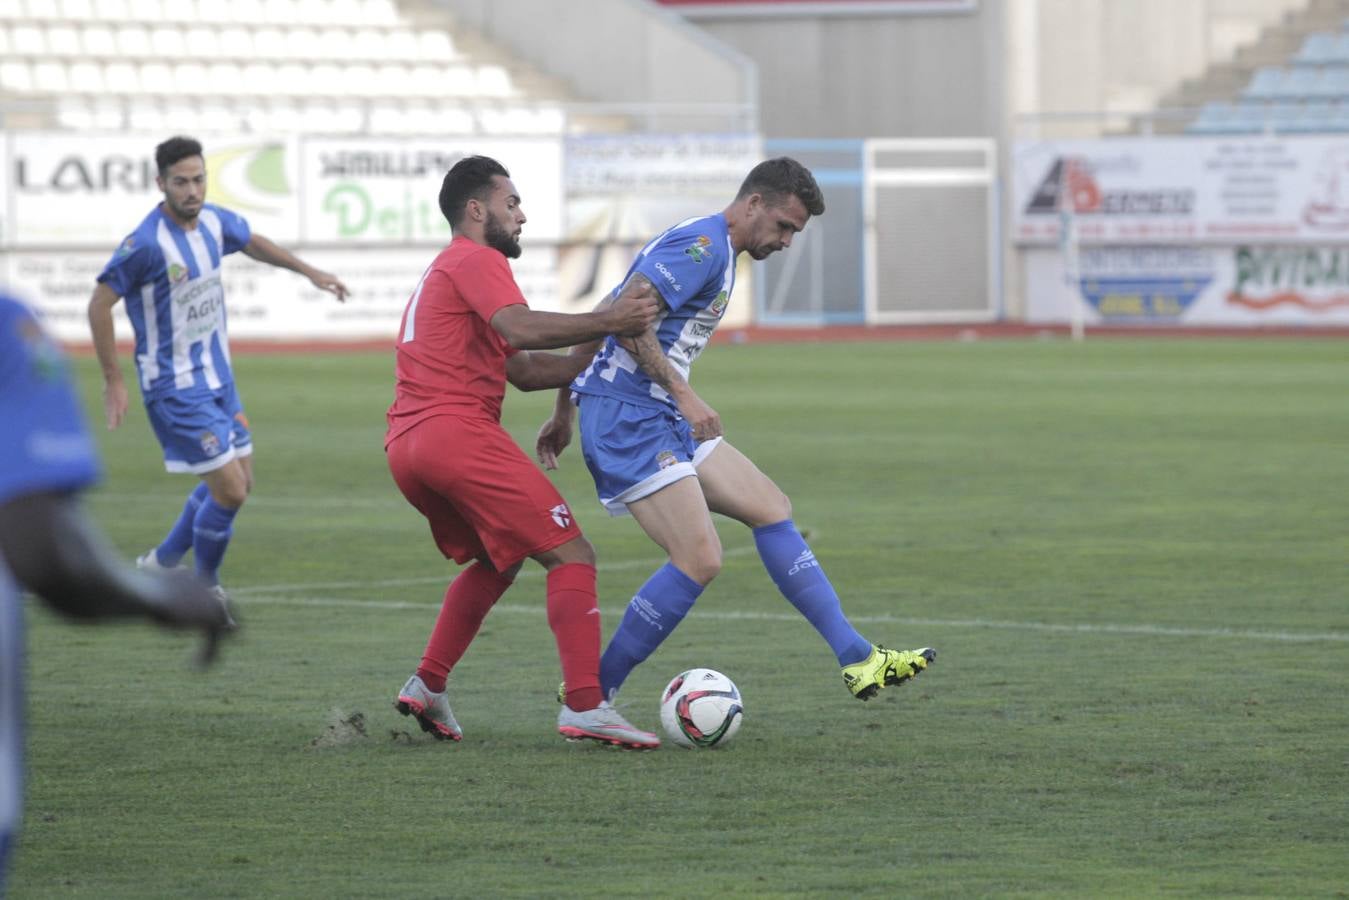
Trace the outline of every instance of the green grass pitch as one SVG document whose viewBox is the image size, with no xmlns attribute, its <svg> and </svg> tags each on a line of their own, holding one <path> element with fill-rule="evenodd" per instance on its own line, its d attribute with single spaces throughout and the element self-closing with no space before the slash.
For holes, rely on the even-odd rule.
<svg viewBox="0 0 1349 900">
<path fill-rule="evenodd" d="M 875 642 L 939 648 L 938 663 L 914 683 L 863 705 L 849 698 L 828 648 L 772 587 L 742 526 L 721 522 L 725 568 L 680 629 L 629 681 L 619 699 L 634 722 L 655 729 L 659 688 L 681 668 L 710 665 L 734 677 L 747 701 L 743 729 L 723 751 L 627 753 L 564 743 L 555 733 L 557 669 L 538 567 L 529 562 L 449 682 L 464 743 L 437 744 L 392 710 L 393 695 L 416 663 L 452 566 L 439 558 L 419 517 L 395 492 L 380 445 L 393 376 L 391 354 L 239 355 L 235 369 L 255 433 L 257 482 L 223 569 L 245 627 L 210 673 L 189 672 L 190 639 L 144 626 L 72 627 L 33 605 L 29 621 L 29 787 L 12 897 L 803 896 L 1343 896 L 1349 876 L 1349 346 L 1340 340 L 1137 340 L 714 346 L 698 364 L 694 385 L 722 415 L 728 436 L 786 490 L 851 618 Z M 102 430 L 96 365 L 85 357 L 76 369 L 104 454 L 107 477 L 86 503 L 128 558 L 159 541 L 192 482 L 165 474 L 139 406 L 119 432 Z M 598 551 L 606 638 L 631 595 L 662 557 L 630 520 L 604 516 L 573 444 L 556 479 Z M 528 447 L 551 397 L 509 393 L 506 425 Z"/>
</svg>

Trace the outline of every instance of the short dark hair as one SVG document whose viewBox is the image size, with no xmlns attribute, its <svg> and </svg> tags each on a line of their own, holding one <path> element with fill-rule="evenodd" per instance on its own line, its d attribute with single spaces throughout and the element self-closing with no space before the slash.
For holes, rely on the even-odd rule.
<svg viewBox="0 0 1349 900">
<path fill-rule="evenodd" d="M 469 156 L 457 161 L 444 178 L 439 196 L 439 205 L 442 213 L 452 229 L 457 228 L 463 218 L 467 202 L 471 199 L 485 200 L 491 193 L 494 176 L 511 177 L 506 168 L 496 160 L 485 156 Z"/>
<path fill-rule="evenodd" d="M 741 199 L 758 192 L 769 205 L 780 205 L 789 196 L 797 196 L 811 216 L 818 216 L 824 213 L 825 206 L 820 188 L 809 169 L 790 157 L 779 157 L 761 162 L 751 170 L 741 185 L 736 199 Z"/>
<path fill-rule="evenodd" d="M 202 145 L 195 139 L 183 136 L 175 136 L 161 143 L 156 147 L 155 158 L 159 174 L 163 176 L 171 166 L 185 158 L 203 155 Z"/>
</svg>

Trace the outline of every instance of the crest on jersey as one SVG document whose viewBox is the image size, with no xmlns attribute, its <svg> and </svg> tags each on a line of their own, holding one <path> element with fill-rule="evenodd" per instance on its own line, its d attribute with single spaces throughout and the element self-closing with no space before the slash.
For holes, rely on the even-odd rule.
<svg viewBox="0 0 1349 900">
<path fill-rule="evenodd" d="M 178 263 L 174 262 L 169 264 L 167 273 L 170 282 L 176 284 L 186 280 L 188 276 L 188 271 L 186 267 Z"/>
<path fill-rule="evenodd" d="M 678 460 L 674 453 L 668 450 L 662 450 L 656 456 L 656 462 L 659 469 L 665 469 L 677 464 Z"/>
<path fill-rule="evenodd" d="M 566 504 L 558 504 L 549 510 L 551 516 L 554 522 L 561 528 L 567 528 L 571 523 L 571 514 Z"/>
<path fill-rule="evenodd" d="M 135 250 L 134 240 L 134 236 L 128 236 L 116 251 L 117 258 L 124 258 L 130 255 Z"/>
<path fill-rule="evenodd" d="M 706 236 L 699 235 L 691 246 L 686 249 L 685 253 L 691 257 L 695 263 L 701 263 L 706 256 L 710 254 L 711 240 Z"/>
<path fill-rule="evenodd" d="M 212 433 L 208 431 L 200 433 L 200 445 L 204 453 L 208 456 L 212 457 L 218 455 L 221 451 L 221 445 L 218 437 Z"/>
<path fill-rule="evenodd" d="M 719 318 L 723 316 L 728 306 L 729 300 L 729 294 L 725 291 L 721 291 L 710 305 L 710 310 Z"/>
<path fill-rule="evenodd" d="M 19 318 L 17 325 L 18 336 L 27 346 L 34 374 L 40 379 L 46 381 L 58 381 L 65 375 L 64 358 L 54 341 L 47 335 L 36 321 L 26 318 Z"/>
</svg>

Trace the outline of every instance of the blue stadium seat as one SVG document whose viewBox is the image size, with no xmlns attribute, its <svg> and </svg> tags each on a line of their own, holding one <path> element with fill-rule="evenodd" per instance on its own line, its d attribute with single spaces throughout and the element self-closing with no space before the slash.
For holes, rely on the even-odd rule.
<svg viewBox="0 0 1349 900">
<path fill-rule="evenodd" d="M 1265 66 L 1257 69 L 1248 85 L 1241 91 L 1241 98 L 1248 100 L 1269 100 L 1282 95 L 1282 88 L 1284 80 L 1284 70 L 1276 66 Z"/>
<path fill-rule="evenodd" d="M 1253 104 L 1236 104 L 1225 102 L 1210 102 L 1203 106 L 1198 117 L 1186 129 L 1186 133 L 1208 135 L 1236 135 L 1260 133 L 1263 129 L 1263 113 Z"/>
<path fill-rule="evenodd" d="M 1292 58 L 1291 62 L 1297 65 L 1321 66 L 1330 64 L 1338 60 L 1337 51 L 1337 35 L 1329 32 L 1316 32 L 1307 36 L 1297 54 Z"/>
</svg>

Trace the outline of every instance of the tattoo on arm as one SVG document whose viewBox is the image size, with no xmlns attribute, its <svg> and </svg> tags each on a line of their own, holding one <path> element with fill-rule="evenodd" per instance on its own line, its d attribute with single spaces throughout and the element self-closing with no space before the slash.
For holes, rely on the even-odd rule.
<svg viewBox="0 0 1349 900">
<path fill-rule="evenodd" d="M 639 365 L 653 381 L 668 392 L 673 393 L 674 388 L 686 383 L 683 377 L 663 353 L 654 331 L 649 331 L 637 337 L 630 339 L 630 345 L 624 346 L 634 357 Z"/>
</svg>

